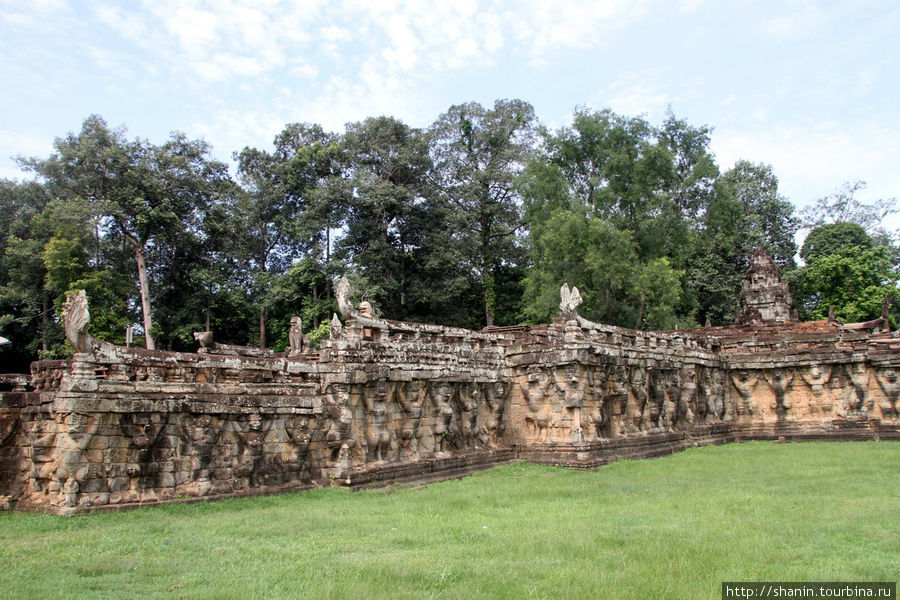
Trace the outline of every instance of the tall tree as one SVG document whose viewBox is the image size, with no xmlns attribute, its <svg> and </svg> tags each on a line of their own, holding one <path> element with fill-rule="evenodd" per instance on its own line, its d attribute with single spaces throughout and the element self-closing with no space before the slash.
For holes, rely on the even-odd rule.
<svg viewBox="0 0 900 600">
<path fill-rule="evenodd" d="M 658 136 L 660 143 L 670 152 L 673 158 L 672 181 L 667 185 L 669 196 L 681 214 L 695 224 L 711 203 L 715 195 L 715 185 L 720 173 L 713 156 L 709 150 L 712 128 L 705 126 L 694 127 L 685 120 L 676 118 L 670 106 Z"/>
<path fill-rule="evenodd" d="M 209 147 L 205 142 L 188 140 L 183 134 L 175 133 L 165 145 L 155 146 L 144 140 L 127 141 L 124 128 L 110 129 L 101 117 L 94 115 L 85 120 L 78 135 L 72 134 L 56 140 L 54 153 L 48 159 L 23 159 L 21 163 L 41 176 L 47 183 L 52 193 L 62 198 L 86 200 L 99 218 L 98 226 L 106 233 L 120 236 L 133 251 L 137 269 L 146 346 L 153 349 L 151 299 L 147 260 L 147 252 L 156 239 L 168 230 L 190 230 L 196 216 L 201 184 L 213 185 L 227 177 L 227 168 L 208 159 Z"/>
<path fill-rule="evenodd" d="M 585 297 L 584 314 L 607 323 L 636 327 L 672 327 L 691 324 L 692 305 L 686 299 L 683 281 L 685 256 L 698 215 L 704 212 L 717 170 L 706 148 L 708 141 L 707 128 L 693 128 L 670 114 L 662 130 L 653 127 L 645 119 L 621 116 L 609 110 L 593 112 L 582 108 L 575 110 L 572 125 L 544 135 L 544 159 L 531 162 L 523 181 L 532 250 L 532 266 L 526 281 L 526 314 L 533 320 L 547 319 L 554 306 L 550 301 L 564 281 L 581 288 Z"/>
<path fill-rule="evenodd" d="M 41 226 L 41 215 L 51 199 L 42 185 L 32 182 L 21 183 L 3 179 L 0 182 L 0 333 L 12 341 L 12 346 L 3 350 L 7 360 L 24 370 L 33 356 L 42 351 L 46 357 L 55 339 L 52 313 L 52 299 L 45 286 L 46 273 L 42 259 L 43 249 L 52 232 Z"/>
<path fill-rule="evenodd" d="M 381 310 L 395 318 L 407 318 L 412 309 L 409 291 L 418 275 L 417 258 L 422 245 L 421 227 L 426 206 L 424 196 L 430 164 L 426 139 L 422 133 L 393 118 L 379 117 L 348 125 L 343 138 L 344 153 L 347 158 L 350 192 L 345 197 L 343 237 L 338 244 L 340 254 L 365 282 Z"/>
<path fill-rule="evenodd" d="M 287 271 L 293 260 L 301 258 L 307 250 L 320 248 L 335 218 L 332 214 L 334 203 L 321 195 L 324 180 L 341 173 L 340 150 L 337 137 L 317 125 L 292 123 L 275 137 L 273 153 L 247 147 L 236 155 L 239 177 L 243 187 L 236 209 L 241 246 L 252 275 L 259 320 L 259 347 L 267 346 L 266 315 L 275 297 L 270 293 L 274 278 Z M 330 245 L 326 238 L 324 244 L 326 254 Z"/>
<path fill-rule="evenodd" d="M 794 237 L 799 225 L 792 204 L 778 193 L 778 181 L 771 166 L 739 160 L 733 168 L 724 173 L 716 182 L 714 195 L 702 221 L 702 229 L 692 243 L 687 272 L 688 285 L 699 302 L 698 320 L 720 325 L 732 323 L 738 307 L 738 295 L 749 266 L 749 258 L 755 249 L 762 248 L 772 256 L 784 275 L 794 268 L 794 256 L 796 252 Z"/>
<path fill-rule="evenodd" d="M 807 264 L 788 275 L 795 303 L 803 319 L 824 319 L 832 309 L 839 320 L 855 322 L 870 320 L 880 316 L 882 301 L 888 299 L 892 319 L 896 319 L 900 305 L 900 291 L 897 286 L 900 276 L 892 263 L 891 249 L 876 244 L 858 224 L 836 223 L 819 226 L 812 230 L 802 251 Z"/>
<path fill-rule="evenodd" d="M 520 242 L 518 236 L 523 225 L 519 197 L 515 185 L 516 178 L 525 166 L 532 149 L 536 121 L 532 105 L 520 100 L 497 100 L 492 108 L 488 109 L 474 102 L 452 106 L 430 128 L 432 157 L 434 162 L 433 182 L 442 199 L 453 205 L 459 218 L 461 248 L 469 267 L 479 280 L 485 321 L 488 326 L 494 325 L 497 302 L 496 276 L 500 265 L 519 252 Z"/>
<path fill-rule="evenodd" d="M 826 256 L 842 253 L 850 248 L 857 248 L 862 251 L 872 248 L 874 244 L 872 239 L 860 224 L 847 222 L 838 222 L 820 225 L 814 228 L 805 239 L 800 251 L 800 257 L 808 264 Z"/>
</svg>

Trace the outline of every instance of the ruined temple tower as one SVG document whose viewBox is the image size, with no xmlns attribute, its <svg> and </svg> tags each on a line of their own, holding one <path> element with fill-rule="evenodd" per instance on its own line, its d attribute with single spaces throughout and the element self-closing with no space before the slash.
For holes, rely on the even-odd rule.
<svg viewBox="0 0 900 600">
<path fill-rule="evenodd" d="M 740 296 L 740 312 L 738 316 L 738 324 L 757 324 L 769 322 L 786 322 L 791 321 L 791 310 L 790 306 L 792 301 L 787 283 L 781 281 L 778 269 L 770 255 L 761 249 L 757 249 L 751 257 L 748 279 L 744 281 Z"/>
</svg>

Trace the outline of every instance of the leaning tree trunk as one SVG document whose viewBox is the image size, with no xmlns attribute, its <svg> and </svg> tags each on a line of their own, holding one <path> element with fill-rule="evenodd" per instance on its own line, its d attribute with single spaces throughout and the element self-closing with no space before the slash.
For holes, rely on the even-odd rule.
<svg viewBox="0 0 900 600">
<path fill-rule="evenodd" d="M 156 348 L 151 334 L 151 328 L 152 324 L 149 286 L 144 248 L 143 245 L 135 243 L 135 250 L 137 262 L 143 318 L 143 324 L 145 332 L 145 336 L 146 348 L 152 350 Z"/>
</svg>

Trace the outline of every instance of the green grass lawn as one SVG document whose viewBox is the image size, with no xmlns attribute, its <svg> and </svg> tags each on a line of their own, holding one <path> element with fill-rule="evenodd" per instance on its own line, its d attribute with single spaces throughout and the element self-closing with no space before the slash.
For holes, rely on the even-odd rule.
<svg viewBox="0 0 900 600">
<path fill-rule="evenodd" d="M 457 480 L 412 487 L 351 492 L 339 489 L 67 517 L 0 512 L 0 598 L 661 598 L 719 598 L 721 581 L 895 581 L 900 573 L 900 443 L 865 443 L 740 444 L 694 449 L 663 458 L 617 462 L 590 473 L 519 463 Z"/>
</svg>

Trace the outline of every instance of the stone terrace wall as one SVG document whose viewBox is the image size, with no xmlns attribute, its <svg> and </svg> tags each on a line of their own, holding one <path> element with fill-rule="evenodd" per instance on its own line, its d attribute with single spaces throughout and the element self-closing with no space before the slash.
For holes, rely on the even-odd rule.
<svg viewBox="0 0 900 600">
<path fill-rule="evenodd" d="M 116 348 L 96 354 L 78 354 L 69 365 L 33 365 L 34 392 L 3 397 L 2 408 L 18 410 L 17 437 L 3 451 L 20 457 L 19 477 L 2 481 L 6 493 L 17 499 L 20 506 L 65 511 L 72 508 L 172 500 L 181 497 L 226 495 L 296 488 L 321 478 L 314 461 L 317 429 L 321 426 L 322 405 L 313 365 L 307 362 L 158 352 L 135 349 Z"/>
<path fill-rule="evenodd" d="M 31 392 L 8 392 L 0 396 L 0 493 L 21 508 L 67 513 L 98 508 L 270 492 L 333 484 L 361 486 L 386 482 L 454 476 L 517 458 L 587 468 L 623 457 L 654 456 L 688 446 L 744 439 L 900 439 L 896 400 L 900 394 L 900 340 L 892 335 L 847 331 L 834 324 L 783 324 L 667 332 L 644 332 L 593 324 L 576 317 L 546 325 L 473 331 L 365 318 L 348 318 L 317 354 L 257 357 L 151 351 L 104 346 L 76 355 L 74 362 L 34 363 Z"/>
<path fill-rule="evenodd" d="M 870 333 L 827 322 L 765 325 L 753 328 L 712 328 L 691 333 L 709 345 L 716 346 L 728 366 L 728 393 L 735 401 L 744 433 L 753 432 L 757 437 L 767 431 L 781 435 L 803 435 L 796 432 L 805 431 L 806 436 L 875 437 L 879 439 L 898 439 L 898 396 L 900 392 L 898 377 L 900 340 L 895 333 Z"/>
</svg>

